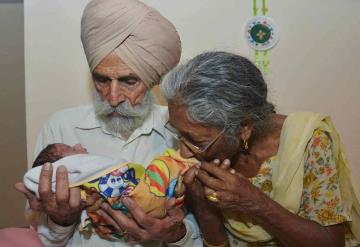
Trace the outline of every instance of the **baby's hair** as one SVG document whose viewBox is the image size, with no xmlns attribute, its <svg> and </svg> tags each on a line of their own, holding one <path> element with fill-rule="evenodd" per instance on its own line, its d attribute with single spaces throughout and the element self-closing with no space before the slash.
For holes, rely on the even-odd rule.
<svg viewBox="0 0 360 247">
<path fill-rule="evenodd" d="M 32 168 L 39 166 L 41 166 L 47 162 L 53 163 L 54 162 L 64 157 L 56 151 L 56 143 L 53 144 L 50 144 L 40 152 L 33 163 Z"/>
</svg>

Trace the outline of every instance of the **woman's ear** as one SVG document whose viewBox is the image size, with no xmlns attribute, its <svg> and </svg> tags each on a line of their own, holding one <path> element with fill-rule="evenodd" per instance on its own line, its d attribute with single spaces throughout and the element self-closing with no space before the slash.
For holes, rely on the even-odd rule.
<svg viewBox="0 0 360 247">
<path fill-rule="evenodd" d="M 239 138 L 240 136 L 241 141 L 249 141 L 253 133 L 253 121 L 249 120 L 243 120 L 241 123 L 241 130 Z"/>
<path fill-rule="evenodd" d="M 250 125 L 243 125 L 240 134 L 239 139 L 240 143 L 243 143 L 243 150 L 247 151 L 249 148 L 249 139 L 250 139 L 253 132 L 253 125 L 249 124 Z"/>
<path fill-rule="evenodd" d="M 244 127 L 243 125 L 241 129 L 240 136 L 241 140 L 243 140 L 248 141 L 250 138 L 252 134 L 253 128 L 253 126 L 251 125 L 244 125 Z"/>
</svg>

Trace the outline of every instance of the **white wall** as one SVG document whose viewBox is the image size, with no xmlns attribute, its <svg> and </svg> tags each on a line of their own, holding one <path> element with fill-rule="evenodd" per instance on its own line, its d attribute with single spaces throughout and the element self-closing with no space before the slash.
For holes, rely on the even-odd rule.
<svg viewBox="0 0 360 247">
<path fill-rule="evenodd" d="M 305 110 L 320 111 L 331 115 L 343 138 L 351 164 L 356 170 L 356 176 L 360 178 L 360 159 L 356 155 L 360 150 L 360 96 L 360 77 L 358 72 L 360 68 L 359 52 L 360 38 L 360 16 L 357 12 L 360 8 L 360 1 L 350 0 L 322 0 L 314 1 L 279 0 L 268 1 L 269 15 L 275 20 L 280 28 L 281 39 L 278 45 L 270 53 L 270 74 L 267 79 L 271 92 L 271 98 L 282 113 Z M 92 88 L 89 82 L 88 70 L 80 41 L 80 21 L 81 13 L 88 0 L 67 0 L 57 1 L 25 0 L 25 33 L 27 124 L 29 161 L 31 156 L 38 131 L 45 120 L 52 112 L 70 106 L 90 102 Z M 206 50 L 223 50 L 232 51 L 253 58 L 253 52 L 247 45 L 243 36 L 243 28 L 245 21 L 252 16 L 252 1 L 226 0 L 184 0 L 180 1 L 170 0 L 145 0 L 144 2 L 156 8 L 173 22 L 177 28 L 182 39 L 183 48 L 182 61 Z"/>
</svg>

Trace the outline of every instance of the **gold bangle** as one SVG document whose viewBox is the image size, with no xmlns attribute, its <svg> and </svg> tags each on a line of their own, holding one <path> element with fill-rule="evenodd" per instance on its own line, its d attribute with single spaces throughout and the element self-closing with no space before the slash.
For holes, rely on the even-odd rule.
<svg viewBox="0 0 360 247">
<path fill-rule="evenodd" d="M 223 243 L 218 245 L 214 245 L 209 243 L 204 239 L 206 238 L 203 238 L 203 243 L 204 241 L 205 246 L 210 247 L 224 247 L 228 244 L 228 240 L 227 240 Z"/>
</svg>

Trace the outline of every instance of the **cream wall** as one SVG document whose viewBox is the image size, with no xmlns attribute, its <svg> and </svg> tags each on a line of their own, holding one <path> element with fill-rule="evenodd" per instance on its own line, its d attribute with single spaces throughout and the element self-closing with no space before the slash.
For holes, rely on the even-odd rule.
<svg viewBox="0 0 360 247">
<path fill-rule="evenodd" d="M 278 0 L 268 2 L 269 13 L 280 27 L 281 39 L 278 45 L 270 53 L 270 75 L 266 78 L 270 88 L 270 96 L 277 106 L 279 111 L 285 113 L 303 110 L 321 111 L 331 115 L 341 134 L 348 152 L 348 157 L 356 171 L 356 177 L 360 178 L 360 159 L 356 155 L 360 150 L 360 96 L 360 78 L 359 74 L 360 66 L 359 52 L 360 38 L 360 16 L 357 12 L 360 8 L 360 1 L 350 0 L 322 0 L 314 1 Z M 25 33 L 27 128 L 28 154 L 30 160 L 37 134 L 44 121 L 52 112 L 70 106 L 91 102 L 92 89 L 89 80 L 88 70 L 79 37 L 79 25 L 81 13 L 88 0 L 67 0 L 57 1 L 25 0 Z M 243 37 L 243 27 L 245 22 L 252 14 L 252 1 L 226 0 L 221 1 L 211 0 L 184 0 L 180 1 L 168 0 L 145 0 L 148 4 L 155 7 L 175 24 L 182 38 L 183 50 L 182 60 L 189 58 L 202 51 L 219 49 L 237 52 L 253 59 L 253 51 L 248 48 Z"/>
<path fill-rule="evenodd" d="M 22 226 L 26 225 L 23 214 L 25 202 L 25 197 L 21 194 L 16 192 L 14 185 L 16 182 L 21 181 L 23 175 L 26 170 L 26 133 L 25 110 L 24 55 L 24 31 L 23 4 L 21 0 L 0 0 L 0 113 L 1 117 L 0 124 L 0 162 L 1 166 L 0 179 L 0 192 L 2 203 L 0 203 L 0 228 L 7 227 Z M 1 239 L 0 246 L 3 245 Z"/>
</svg>

